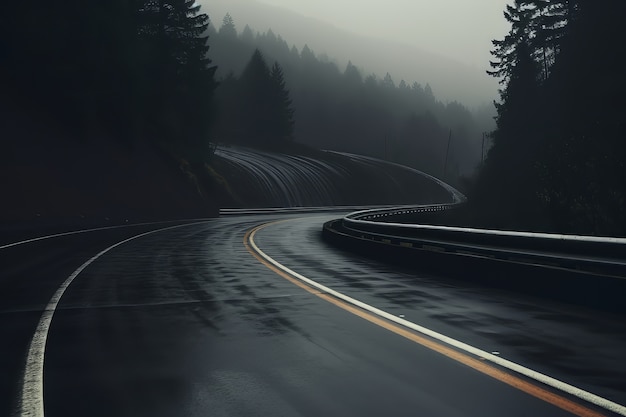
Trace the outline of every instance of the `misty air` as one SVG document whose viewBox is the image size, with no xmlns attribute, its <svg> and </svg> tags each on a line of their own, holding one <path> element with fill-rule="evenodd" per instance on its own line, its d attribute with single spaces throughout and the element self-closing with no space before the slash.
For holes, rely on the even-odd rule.
<svg viewBox="0 0 626 417">
<path fill-rule="evenodd" d="M 626 416 L 626 93 L 624 56 L 626 3 L 620 0 L 389 0 L 385 2 L 280 0 L 97 0 L 55 2 L 36 0 L 25 3 L 7 2 L 0 15 L 1 74 L 0 117 L 2 135 L 0 227 L 0 371 L 0 417 L 88 416 L 481 416 Z"/>
</svg>

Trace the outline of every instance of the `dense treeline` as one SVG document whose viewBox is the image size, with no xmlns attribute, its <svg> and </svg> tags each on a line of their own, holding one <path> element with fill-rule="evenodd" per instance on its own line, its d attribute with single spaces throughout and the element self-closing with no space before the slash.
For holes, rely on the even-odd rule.
<svg viewBox="0 0 626 417">
<path fill-rule="evenodd" d="M 150 141 L 189 159 L 199 155 L 208 142 L 212 95 L 216 85 L 214 78 L 215 69 L 207 58 L 207 36 L 208 16 L 201 13 L 193 0 L 89 0 L 80 2 L 73 1 L 53 2 L 46 1 L 10 2 L 3 8 L 0 39 L 3 53 L 3 73 L 4 91 L 15 106 L 22 106 L 43 124 L 61 130 L 63 136 L 84 139 L 97 135 L 105 135 L 130 145 L 136 145 L 138 141 Z"/>
<path fill-rule="evenodd" d="M 626 2 L 615 0 L 518 0 L 505 10 L 505 17 L 511 24 L 511 32 L 502 40 L 494 41 L 492 75 L 502 77 L 503 87 L 497 109 L 497 128 L 492 134 L 494 143 L 479 177 L 471 199 L 477 219 L 481 224 L 492 227 L 546 230 L 569 233 L 588 233 L 610 235 L 626 235 L 626 121 L 626 80 L 626 62 L 622 55 L 626 34 L 622 20 L 626 12 Z"/>
<path fill-rule="evenodd" d="M 81 228 L 116 223 L 203 217 L 217 214 L 217 180 L 205 166 L 213 93 L 216 86 L 214 68 L 207 58 L 207 16 L 201 12 L 193 0 L 95 0 L 54 2 L 36 0 L 27 2 L 4 2 L 0 17 L 0 50 L 3 54 L 0 69 L 0 111 L 1 139 L 0 166 L 2 205 L 0 209 L 0 226 L 53 227 Z"/>
<path fill-rule="evenodd" d="M 383 79 L 373 75 L 364 76 L 351 62 L 342 70 L 325 55 L 316 55 L 306 44 L 300 51 L 270 30 L 257 34 L 247 25 L 239 32 L 232 17 L 228 14 L 219 25 L 209 27 L 212 57 L 218 65 L 220 85 L 217 90 L 218 115 L 214 136 L 221 141 L 232 141 L 252 144 L 256 141 L 254 133 L 264 131 L 254 119 L 267 110 L 263 102 L 249 96 L 251 92 L 241 87 L 251 78 L 253 64 L 250 58 L 258 48 L 268 68 L 277 62 L 282 71 L 286 90 L 289 97 L 277 105 L 284 117 L 274 117 L 275 124 L 293 125 L 293 137 L 299 142 L 316 147 L 367 154 L 414 166 L 431 173 L 454 181 L 461 172 L 470 173 L 480 161 L 482 132 L 492 129 L 490 115 L 477 119 L 462 105 L 456 102 L 445 104 L 438 101 L 429 85 L 410 84 L 402 80 L 397 84 L 388 73 Z M 450 136 L 451 142 L 447 168 L 446 155 Z M 268 71 L 257 64 L 259 74 Z"/>
</svg>

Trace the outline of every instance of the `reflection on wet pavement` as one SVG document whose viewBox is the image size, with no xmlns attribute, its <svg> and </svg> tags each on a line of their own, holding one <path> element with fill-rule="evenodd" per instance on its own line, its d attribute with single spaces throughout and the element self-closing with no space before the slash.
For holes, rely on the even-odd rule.
<svg viewBox="0 0 626 417">
<path fill-rule="evenodd" d="M 339 216 L 327 216 L 277 224 L 264 229 L 257 234 L 256 242 L 266 253 L 293 270 L 320 283 L 393 314 L 402 315 L 409 320 L 488 351 L 499 351 L 505 358 L 596 392 L 598 386 L 613 398 L 626 402 L 626 325 L 621 317 L 533 298 L 528 296 L 491 289 L 405 269 L 396 268 L 340 251 L 324 244 L 319 233 L 322 222 Z M 285 239 L 295 235 L 299 239 Z"/>
<path fill-rule="evenodd" d="M 130 416 L 279 415 L 386 415 L 393 414 L 440 415 L 503 415 L 562 415 L 545 403 L 529 401 L 524 408 L 510 410 L 510 402 L 528 398 L 491 378 L 480 378 L 476 373 L 349 314 L 299 288 L 260 264 L 243 246 L 244 232 L 276 216 L 243 216 L 217 219 L 204 226 L 178 229 L 146 237 L 112 251 L 85 270 L 64 297 L 52 324 L 46 357 L 46 407 L 50 415 Z M 617 318 L 464 284 L 416 271 L 402 270 L 334 250 L 321 242 L 320 225 L 330 216 L 314 216 L 270 226 L 257 234 L 257 244 L 268 254 L 299 273 L 350 296 L 487 351 L 500 351 L 502 356 L 617 401 L 625 403 L 626 340 L 623 323 Z"/>
</svg>

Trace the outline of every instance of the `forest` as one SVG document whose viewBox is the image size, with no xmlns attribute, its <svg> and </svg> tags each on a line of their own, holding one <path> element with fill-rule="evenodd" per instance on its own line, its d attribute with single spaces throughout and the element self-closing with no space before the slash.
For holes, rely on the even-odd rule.
<svg viewBox="0 0 626 417">
<path fill-rule="evenodd" d="M 300 143 L 319 148 L 360 153 L 412 166 L 457 183 L 461 175 L 471 175 L 481 159 L 482 134 L 493 127 L 493 121 L 489 115 L 477 117 L 468 109 L 458 102 L 443 103 L 437 99 L 429 84 L 401 80 L 396 83 L 388 72 L 382 78 L 372 73 L 367 75 L 354 63 L 350 62 L 342 69 L 326 54 L 317 54 L 306 45 L 299 50 L 270 29 L 260 33 L 246 25 L 240 31 L 233 16 L 227 14 L 219 24 L 209 26 L 211 56 L 218 64 L 217 76 L 220 84 L 216 92 L 218 114 L 214 137 L 222 141 L 253 145 L 263 140 L 240 130 L 248 122 L 242 114 L 251 114 L 241 103 L 250 103 L 259 111 L 263 97 L 254 100 L 250 95 L 251 88 L 243 88 L 242 84 L 249 83 L 255 63 L 250 60 L 256 49 L 261 52 L 267 67 L 278 65 L 282 70 L 282 79 L 288 92 L 293 116 L 293 137 Z"/>
<path fill-rule="evenodd" d="M 105 1 L 90 0 L 56 3 L 41 1 L 29 2 L 26 10 L 14 3 L 3 13 L 1 49 L 6 52 L 3 69 L 7 77 L 7 92 L 17 105 L 44 118 L 41 122 L 60 127 L 72 140 L 86 140 L 97 131 L 121 142 L 153 141 L 191 159 L 198 158 L 207 147 L 213 93 L 217 85 L 214 75 L 216 69 L 207 55 L 209 48 L 207 41 L 208 16 L 200 12 L 193 0 L 155 0 L 139 1 L 117 0 Z"/>
<path fill-rule="evenodd" d="M 206 33 L 208 18 L 192 0 L 163 1 L 96 0 L 52 2 L 35 0 L 27 3 L 11 2 L 4 4 L 0 19 L 0 49 L 4 53 L 0 71 L 3 93 L 0 97 L 0 119 L 3 149 L 0 153 L 0 169 L 3 203 L 0 209 L 0 223 L 7 227 L 60 228 L 94 227 L 104 224 L 174 219 L 216 215 L 215 187 L 204 165 L 212 147 L 208 138 L 216 86 L 215 67 L 207 56 L 209 49 Z"/>
<path fill-rule="evenodd" d="M 232 15 L 212 22 L 193 0 L 114 0 L 53 3 L 36 0 L 22 6 L 10 1 L 2 15 L 0 43 L 4 56 L 2 74 L 5 94 L 2 105 L 18 108 L 62 132 L 64 141 L 84 142 L 95 135 L 105 136 L 133 150 L 148 144 L 184 160 L 192 167 L 203 167 L 217 143 L 236 144 L 286 151 L 294 144 L 361 153 L 416 167 L 461 187 L 469 196 L 469 222 L 485 227 L 606 235 L 626 235 L 625 108 L 625 64 L 621 53 L 626 37 L 620 20 L 626 10 L 624 3 L 616 0 L 516 0 L 503 12 L 512 29 L 504 39 L 494 40 L 490 73 L 501 81 L 500 98 L 495 102 L 496 127 L 492 130 L 488 117 L 475 114 L 458 102 L 441 103 L 428 84 L 368 74 L 352 62 L 340 69 L 330 58 L 305 46 L 299 50 L 270 29 L 260 33 L 245 25 L 241 31 Z M 16 141 L 8 135 L 4 138 L 8 156 Z"/>
<path fill-rule="evenodd" d="M 494 41 L 490 74 L 502 80 L 501 96 L 497 106 L 497 127 L 492 134 L 493 145 L 469 195 L 474 221 L 481 226 L 582 234 L 626 235 L 626 107 L 624 99 L 626 95 L 626 63 L 623 52 L 626 36 L 622 19 L 626 10 L 626 2 L 605 0 L 517 0 L 506 8 L 504 16 L 511 25 L 510 33 L 503 39 Z"/>
</svg>

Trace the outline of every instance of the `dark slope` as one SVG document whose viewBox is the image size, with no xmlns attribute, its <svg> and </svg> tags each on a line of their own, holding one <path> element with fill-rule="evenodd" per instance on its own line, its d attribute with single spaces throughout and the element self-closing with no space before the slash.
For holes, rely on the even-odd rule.
<svg viewBox="0 0 626 417">
<path fill-rule="evenodd" d="M 82 141 L 67 139 L 60 129 L 55 128 L 53 121 L 33 118 L 22 110 L 4 106 L 1 118 L 4 149 L 0 157 L 0 188 L 3 202 L 0 206 L 0 228 L 4 231 L 27 228 L 48 229 L 115 224 L 212 216 L 217 214 L 217 204 L 209 197 L 213 191 L 193 175 L 185 164 L 152 145 L 144 144 L 129 145 L 118 143 L 115 139 L 94 134 Z"/>
</svg>

